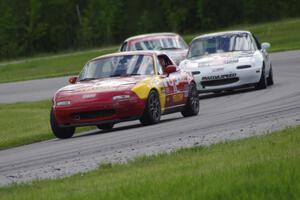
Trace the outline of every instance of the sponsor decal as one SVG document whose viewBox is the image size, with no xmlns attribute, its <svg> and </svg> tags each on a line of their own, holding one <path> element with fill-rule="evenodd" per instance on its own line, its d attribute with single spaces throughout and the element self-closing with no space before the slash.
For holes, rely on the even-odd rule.
<svg viewBox="0 0 300 200">
<path fill-rule="evenodd" d="M 96 94 L 85 94 L 81 96 L 83 97 L 81 98 L 86 99 L 95 98 L 96 96 Z"/>
<path fill-rule="evenodd" d="M 184 89 L 184 97 L 188 97 L 189 93 L 189 85 L 186 85 Z"/>
<path fill-rule="evenodd" d="M 224 67 L 220 67 L 222 68 L 216 68 L 212 69 L 212 72 L 215 72 L 224 71 Z"/>
<path fill-rule="evenodd" d="M 165 90 L 165 94 L 169 94 L 172 93 L 172 89 L 168 87 L 166 87 Z"/>
<path fill-rule="evenodd" d="M 233 73 L 229 74 L 220 75 L 212 76 L 204 76 L 202 79 L 202 81 L 219 80 L 225 79 L 232 78 L 236 77 L 236 73 Z"/>
<path fill-rule="evenodd" d="M 80 90 L 81 92 L 94 91 L 98 90 L 101 91 L 105 91 L 114 90 L 118 89 L 113 87 L 113 86 L 94 86 L 96 87 L 85 88 Z"/>
<path fill-rule="evenodd" d="M 166 91 L 164 87 L 160 87 L 161 92 L 162 94 L 166 94 Z"/>
<path fill-rule="evenodd" d="M 157 85 L 161 82 L 159 80 L 155 79 L 152 80 L 152 85 Z"/>
<path fill-rule="evenodd" d="M 224 64 L 238 63 L 236 62 L 238 62 L 238 58 L 226 58 L 228 59 L 224 59 Z"/>
<path fill-rule="evenodd" d="M 166 103 L 169 104 L 170 104 L 170 99 L 169 95 L 166 99 Z"/>
<path fill-rule="evenodd" d="M 183 101 L 183 93 L 180 93 L 173 95 L 172 99 L 173 101 L 173 103 L 175 103 Z"/>
</svg>

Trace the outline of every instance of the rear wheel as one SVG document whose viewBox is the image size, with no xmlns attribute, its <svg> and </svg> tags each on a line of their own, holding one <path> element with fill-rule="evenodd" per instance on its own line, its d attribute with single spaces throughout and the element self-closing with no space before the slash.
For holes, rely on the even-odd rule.
<svg viewBox="0 0 300 200">
<path fill-rule="evenodd" d="M 153 91 L 150 91 L 149 96 L 148 96 L 144 112 L 141 118 L 140 117 L 140 122 L 144 125 L 148 125 L 157 123 L 160 121 L 161 115 L 161 108 L 158 94 L 155 90 L 151 90 Z"/>
<path fill-rule="evenodd" d="M 113 128 L 114 124 L 112 123 L 107 123 L 105 124 L 97 125 L 98 129 L 107 130 L 111 130 Z"/>
<path fill-rule="evenodd" d="M 60 127 L 55 118 L 55 116 L 53 110 L 54 109 L 51 109 L 50 116 L 50 123 L 53 134 L 58 138 L 63 139 L 69 138 L 73 136 L 75 132 L 75 127 L 64 127 L 66 128 Z"/>
<path fill-rule="evenodd" d="M 260 81 L 258 82 L 255 88 L 258 89 L 263 89 L 267 88 L 267 81 L 265 73 L 265 67 L 263 67 L 262 70 Z"/>
<path fill-rule="evenodd" d="M 200 107 L 199 97 L 196 86 L 194 83 L 192 83 L 190 84 L 188 100 L 186 105 L 183 111 L 181 112 L 184 117 L 186 117 L 198 115 Z"/>
<path fill-rule="evenodd" d="M 272 66 L 269 71 L 269 75 L 267 79 L 267 84 L 269 85 L 273 85 L 274 83 L 273 77 Z"/>
</svg>

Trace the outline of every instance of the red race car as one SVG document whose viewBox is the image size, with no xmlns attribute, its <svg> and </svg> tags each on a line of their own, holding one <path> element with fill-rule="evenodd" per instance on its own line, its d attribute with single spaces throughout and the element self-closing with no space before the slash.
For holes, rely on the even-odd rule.
<svg viewBox="0 0 300 200">
<path fill-rule="evenodd" d="M 134 51 L 130 52 L 116 53 L 95 58 L 86 63 L 79 77 L 71 77 L 68 81 L 72 84 L 58 90 L 53 97 L 53 104 L 50 116 L 50 122 L 52 130 L 55 136 L 59 138 L 68 138 L 73 136 L 76 127 L 81 126 L 96 125 L 99 129 L 108 130 L 113 128 L 114 124 L 124 121 L 139 119 L 142 124 L 153 124 L 159 122 L 162 114 L 166 114 L 176 112 L 181 112 L 183 116 L 190 116 L 197 115 L 199 111 L 199 99 L 195 84 L 192 74 L 178 70 L 171 59 L 165 54 L 161 52 L 151 51 Z"/>
</svg>

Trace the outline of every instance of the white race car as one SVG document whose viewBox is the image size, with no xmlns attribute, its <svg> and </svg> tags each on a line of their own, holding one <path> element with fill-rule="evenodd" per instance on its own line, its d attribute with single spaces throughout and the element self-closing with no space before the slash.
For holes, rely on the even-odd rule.
<svg viewBox="0 0 300 200">
<path fill-rule="evenodd" d="M 232 31 L 228 32 L 224 32 L 202 35 L 193 39 L 190 45 L 187 57 L 184 61 L 181 62 L 179 67 L 184 70 L 192 73 L 197 84 L 197 89 L 199 93 L 208 92 L 218 92 L 236 89 L 242 87 L 254 86 L 258 89 L 263 89 L 267 87 L 267 85 L 273 85 L 273 76 L 271 63 L 266 49 L 270 47 L 270 43 L 264 43 L 260 44 L 256 37 L 251 33 L 247 31 Z"/>
</svg>

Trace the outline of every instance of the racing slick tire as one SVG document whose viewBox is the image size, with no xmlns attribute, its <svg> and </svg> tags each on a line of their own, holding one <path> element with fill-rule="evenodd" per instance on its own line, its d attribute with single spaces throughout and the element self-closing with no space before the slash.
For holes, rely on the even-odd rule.
<svg viewBox="0 0 300 200">
<path fill-rule="evenodd" d="M 258 83 L 256 84 L 255 89 L 263 89 L 267 88 L 267 81 L 265 73 L 265 67 L 263 67 L 262 70 L 261 77 Z"/>
<path fill-rule="evenodd" d="M 198 115 L 200 107 L 199 96 L 196 87 L 197 86 L 193 83 L 191 83 L 189 89 L 189 94 L 188 98 L 187 103 L 183 111 L 181 112 L 184 117 L 186 117 Z"/>
<path fill-rule="evenodd" d="M 273 85 L 274 83 L 273 77 L 273 73 L 272 66 L 269 71 L 269 75 L 267 79 L 267 84 L 269 85 Z"/>
<path fill-rule="evenodd" d="M 158 94 L 155 90 L 151 90 L 148 96 L 144 112 L 140 119 L 141 124 L 145 125 L 149 125 L 158 123 L 160 121 L 161 115 L 161 107 L 159 98 Z"/>
<path fill-rule="evenodd" d="M 73 136 L 75 132 L 75 127 L 67 127 L 63 128 L 59 126 L 59 125 L 56 121 L 54 114 L 53 109 L 51 109 L 50 116 L 50 123 L 53 134 L 58 138 L 63 139 L 69 138 Z"/>
<path fill-rule="evenodd" d="M 106 130 L 104 131 L 112 130 L 112 129 L 114 125 L 113 123 L 104 123 L 106 124 L 97 125 L 97 128 L 99 129 Z"/>
</svg>

